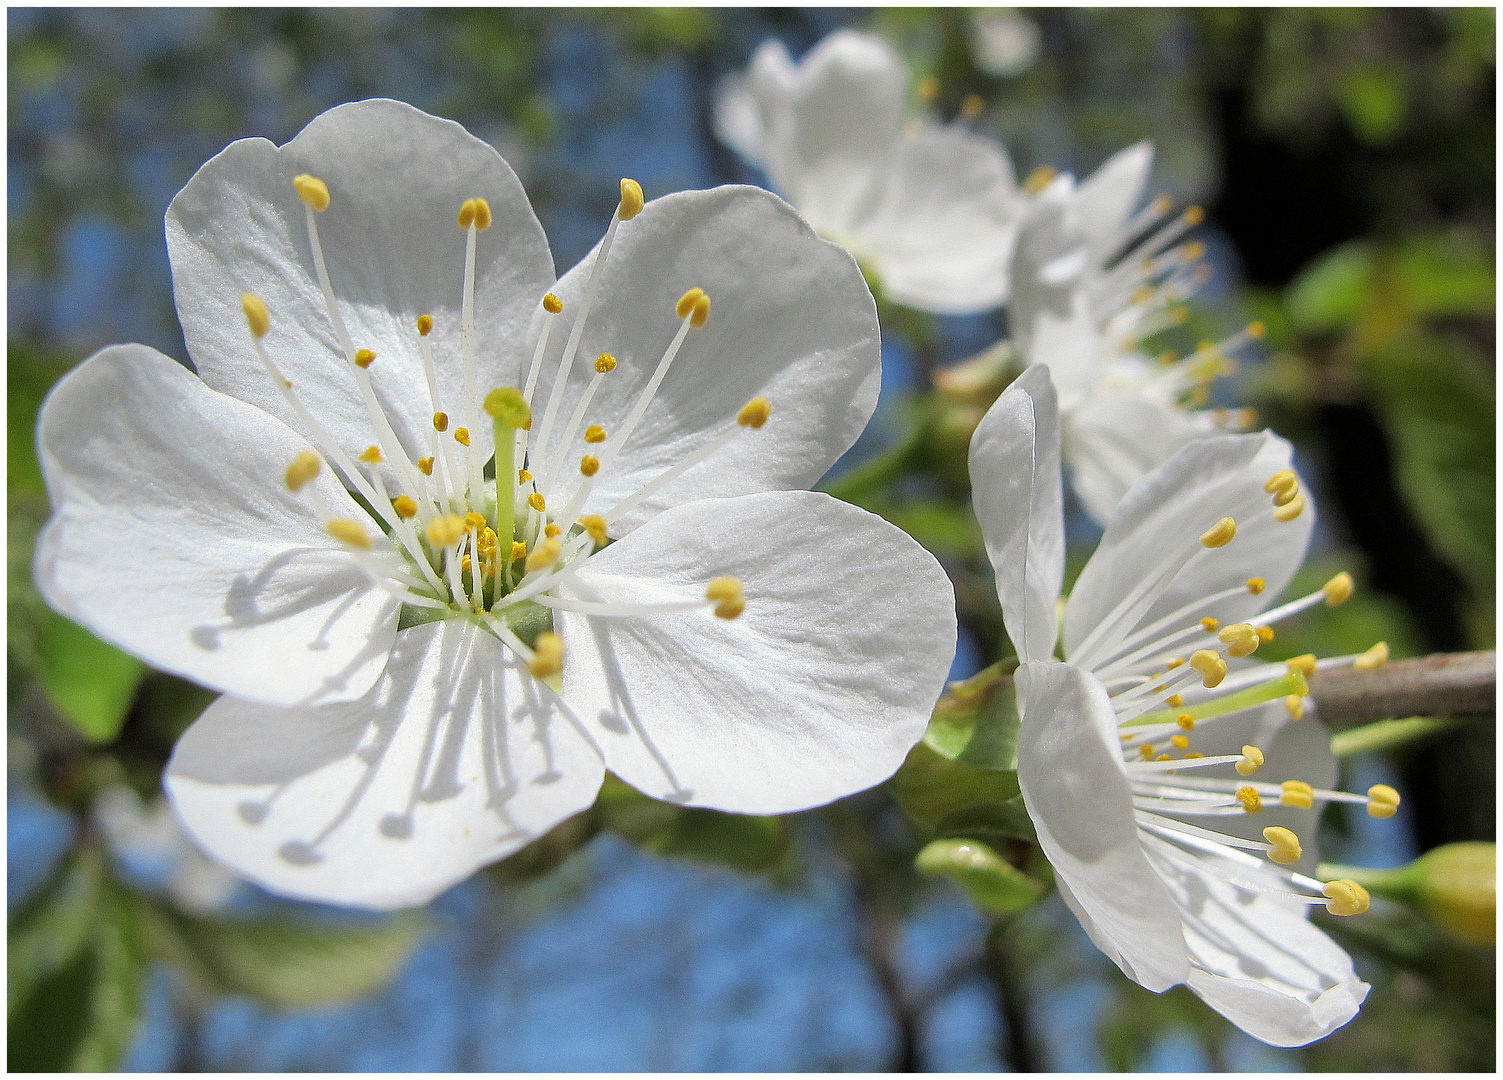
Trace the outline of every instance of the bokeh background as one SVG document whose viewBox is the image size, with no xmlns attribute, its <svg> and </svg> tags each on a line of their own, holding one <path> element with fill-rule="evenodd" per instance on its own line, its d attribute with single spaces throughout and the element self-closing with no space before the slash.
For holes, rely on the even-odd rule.
<svg viewBox="0 0 1503 1080">
<path fill-rule="evenodd" d="M 1355 600 L 1279 631 L 1285 654 L 1352 652 L 1385 638 L 1396 657 L 1494 646 L 1495 16 L 1491 9 L 1343 10 L 433 10 L 9 10 L 8 620 L 9 1062 L 12 1068 L 574 1070 L 994 1070 L 998 1069 L 1491 1070 L 1494 1066 L 1494 954 L 1393 903 L 1339 924 L 1320 915 L 1375 988 L 1358 1020 L 1307 1050 L 1275 1051 L 1238 1032 L 1182 989 L 1157 997 L 1128 982 L 1086 939 L 1055 896 L 1000 924 L 978 913 L 954 887 L 912 871 L 922 835 L 883 788 L 792 819 L 744 819 L 610 798 L 529 850 L 455 888 L 424 911 L 377 919 L 277 899 L 229 878 L 186 846 L 161 807 L 158 776 L 175 737 L 209 700 L 204 690 L 144 668 L 46 610 L 29 582 L 30 545 L 48 510 L 32 444 L 37 405 L 61 373 L 107 343 L 137 340 L 186 358 L 173 307 L 161 215 L 195 168 L 235 138 L 287 140 L 322 109 L 364 96 L 393 96 L 460 122 L 499 148 L 525 182 L 562 271 L 598 240 L 626 175 L 648 194 L 762 179 L 713 138 L 714 88 L 771 35 L 799 55 L 842 24 L 879 31 L 940 88 L 932 106 L 948 120 L 970 93 L 986 102 L 973 127 L 1004 142 L 1021 177 L 1043 165 L 1084 173 L 1131 141 L 1156 142 L 1155 189 L 1204 206 L 1213 283 L 1197 297 L 1187 335 L 1216 340 L 1254 317 L 1269 327 L 1262 349 L 1216 392 L 1293 439 L 1322 514 L 1308 581 L 1349 567 L 1364 586 Z M 984 400 L 931 378 L 1006 335 L 1004 314 L 938 319 L 884 304 L 884 394 L 873 426 L 824 486 L 899 523 L 939 556 L 956 581 L 964 630 L 953 677 L 970 675 L 1008 650 L 965 489 L 964 445 Z M 1329 812 L 1321 850 L 1332 861 L 1394 867 L 1443 842 L 1494 839 L 1494 731 L 1484 719 L 1399 750 L 1347 759 L 1347 787 L 1393 782 L 1407 801 L 1390 823 Z M 1098 532 L 1076 509 L 1070 533 L 1076 570 Z"/>
</svg>

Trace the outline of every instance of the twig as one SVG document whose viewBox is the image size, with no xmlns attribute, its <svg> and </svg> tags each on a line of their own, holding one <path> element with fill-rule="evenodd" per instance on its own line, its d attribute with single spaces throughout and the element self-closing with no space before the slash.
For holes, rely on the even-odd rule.
<svg viewBox="0 0 1503 1080">
<path fill-rule="evenodd" d="M 1320 716 L 1329 726 L 1340 728 L 1376 720 L 1417 716 L 1441 717 L 1481 715 L 1495 713 L 1496 653 L 1486 652 L 1438 654 L 1416 659 L 1395 661 L 1373 670 L 1342 668 L 1318 672 L 1310 681 L 1310 690 Z"/>
</svg>

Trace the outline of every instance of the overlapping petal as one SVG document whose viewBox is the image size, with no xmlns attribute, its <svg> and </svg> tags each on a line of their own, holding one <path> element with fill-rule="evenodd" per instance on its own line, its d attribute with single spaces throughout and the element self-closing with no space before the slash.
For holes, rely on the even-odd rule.
<svg viewBox="0 0 1503 1080">
<path fill-rule="evenodd" d="M 785 813 L 813 806 L 878 783 L 894 772 L 923 731 L 953 655 L 956 632 L 952 589 L 937 562 L 906 534 L 872 515 L 818 492 L 774 492 L 731 499 L 702 500 L 666 511 L 595 557 L 561 593 L 581 600 L 636 603 L 702 599 L 706 576 L 732 575 L 743 581 L 747 608 L 732 622 L 701 610 L 639 619 L 560 613 L 567 654 L 563 694 L 592 726 L 611 770 L 646 793 L 673 801 L 749 813 Z"/>
<path fill-rule="evenodd" d="M 179 818 L 199 845 L 240 873 L 280 894 L 377 909 L 422 904 L 482 866 L 506 855 L 594 801 L 604 768 L 594 748 L 557 707 L 556 700 L 492 636 L 461 620 L 410 627 L 399 635 L 384 676 L 360 701 L 314 709 L 268 707 L 226 697 L 213 704 L 180 740 L 164 780 Z"/>
<path fill-rule="evenodd" d="M 1088 512 L 1098 521 L 1108 521 L 1131 487 L 1189 443 L 1208 434 L 1188 414 L 1155 397 L 1139 392 L 1103 387 L 1085 397 L 1063 424 L 1064 457 L 1071 463 L 1073 487 Z"/>
<path fill-rule="evenodd" d="M 35 567 L 37 586 L 53 607 L 153 665 L 217 689 L 280 704 L 349 700 L 363 695 L 382 671 L 395 631 L 396 603 L 363 573 L 308 506 L 282 483 L 286 467 L 308 443 L 284 424 L 250 405 L 211 389 L 181 365 L 144 345 L 107 347 L 62 379 L 43 405 L 38 434 L 40 456 L 54 512 L 38 540 Z M 335 513 L 363 514 L 328 473 L 314 481 Z"/>
</svg>

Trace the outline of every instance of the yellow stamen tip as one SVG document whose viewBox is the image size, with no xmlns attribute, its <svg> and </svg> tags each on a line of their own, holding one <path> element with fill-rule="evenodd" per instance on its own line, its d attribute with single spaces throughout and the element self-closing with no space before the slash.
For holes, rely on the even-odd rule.
<svg viewBox="0 0 1503 1080">
<path fill-rule="evenodd" d="M 562 301 L 554 294 L 550 292 L 543 299 L 542 303 L 544 310 L 551 314 L 558 314 L 562 312 L 563 308 Z"/>
<path fill-rule="evenodd" d="M 596 546 L 603 546 L 608 539 L 606 519 L 601 515 L 591 514 L 579 518 L 578 522 L 584 529 Z"/>
<path fill-rule="evenodd" d="M 1282 523 L 1294 520 L 1300 516 L 1305 506 L 1305 501 L 1302 493 L 1296 493 L 1293 499 L 1284 505 L 1276 505 L 1273 514 L 1274 518 Z"/>
<path fill-rule="evenodd" d="M 1216 652 L 1209 650 L 1199 650 L 1191 656 L 1189 662 L 1192 667 L 1203 674 L 1203 683 L 1206 688 L 1214 688 L 1222 682 L 1228 671 L 1225 660 Z"/>
<path fill-rule="evenodd" d="M 454 436 L 455 440 L 461 445 L 468 447 L 471 445 L 470 435 L 468 429 L 464 427 L 459 427 L 455 429 Z"/>
<path fill-rule="evenodd" d="M 354 356 L 354 363 L 359 367 L 363 369 L 368 369 L 376 358 L 376 354 L 372 351 L 368 349 L 359 349 Z"/>
<path fill-rule="evenodd" d="M 1380 641 L 1355 659 L 1353 667 L 1358 670 L 1373 670 L 1384 666 L 1389 658 L 1389 649 L 1385 642 Z"/>
<path fill-rule="evenodd" d="M 454 515 L 444 515 L 429 522 L 425 529 L 425 536 L 432 547 L 440 549 L 454 546 L 467 531 L 464 518 Z"/>
<path fill-rule="evenodd" d="M 980 115 L 986 104 L 980 94 L 972 93 L 967 95 L 962 101 L 960 109 L 961 114 L 968 119 L 972 119 Z"/>
<path fill-rule="evenodd" d="M 302 203 L 320 214 L 330 206 L 330 194 L 327 185 L 321 180 L 309 174 L 301 174 L 293 178 L 293 185 Z"/>
<path fill-rule="evenodd" d="M 431 476 L 433 471 L 434 461 L 433 457 L 425 457 L 418 460 L 417 465 L 420 471 L 426 476 Z"/>
<path fill-rule="evenodd" d="M 317 476 L 322 468 L 322 458 L 311 449 L 305 449 L 297 454 L 286 470 L 285 481 L 289 490 L 296 492 Z"/>
<path fill-rule="evenodd" d="M 250 332 L 255 339 L 263 338 L 269 331 L 270 327 L 269 313 L 264 302 L 260 297 L 250 293 L 243 293 L 241 297 L 242 308 Z"/>
<path fill-rule="evenodd" d="M 1176 748 L 1182 751 L 1188 749 L 1189 743 L 1188 737 L 1184 735 L 1173 735 L 1170 740 L 1171 744 Z"/>
<path fill-rule="evenodd" d="M 1326 884 L 1323 889 L 1323 893 L 1330 901 L 1325 905 L 1328 912 L 1338 916 L 1349 916 L 1361 914 L 1370 908 L 1370 896 L 1366 889 L 1356 882 L 1349 879 L 1339 879 Z"/>
<path fill-rule="evenodd" d="M 1204 244 L 1199 242 L 1192 242 L 1185 245 L 1183 249 L 1183 257 L 1187 260 L 1193 261 L 1201 258 L 1205 252 Z"/>
<path fill-rule="evenodd" d="M 1281 782 L 1281 804 L 1290 807 L 1300 809 L 1311 809 L 1314 804 L 1313 788 L 1309 783 L 1295 780 Z"/>
<path fill-rule="evenodd" d="M 1260 321 L 1254 321 L 1247 326 L 1246 331 L 1248 336 L 1256 341 L 1266 336 L 1266 327 L 1264 323 Z"/>
<path fill-rule="evenodd" d="M 528 496 L 528 505 L 534 510 L 541 512 L 545 511 L 546 505 L 544 498 L 541 493 L 534 492 Z"/>
<path fill-rule="evenodd" d="M 527 556 L 525 567 L 529 574 L 552 566 L 558 559 L 562 551 L 562 541 L 555 537 L 549 537 Z"/>
<path fill-rule="evenodd" d="M 1186 223 L 1192 226 L 1200 224 L 1204 219 L 1204 212 L 1200 206 L 1191 206 L 1186 209 L 1184 213 L 1184 219 Z"/>
<path fill-rule="evenodd" d="M 1166 704 L 1175 708 L 1183 707 L 1183 699 L 1181 695 L 1176 693 L 1165 699 Z"/>
<path fill-rule="evenodd" d="M 519 541 L 513 541 L 511 552 L 511 561 L 514 562 L 526 556 L 527 552 L 527 548 L 525 542 Z"/>
<path fill-rule="evenodd" d="M 562 531 L 561 527 L 551 523 L 545 526 L 544 532 L 545 537 L 550 539 L 561 535 Z"/>
<path fill-rule="evenodd" d="M 1058 170 L 1050 166 L 1041 166 L 1033 171 L 1026 179 L 1024 183 L 1025 192 L 1030 195 L 1035 195 L 1042 191 L 1058 174 Z"/>
<path fill-rule="evenodd" d="M 690 322 L 691 328 L 696 329 L 702 328 L 707 322 L 710 314 L 711 306 L 710 297 L 706 294 L 702 294 L 695 302 Z"/>
<path fill-rule="evenodd" d="M 581 457 L 580 467 L 580 471 L 583 476 L 588 477 L 593 477 L 598 472 L 600 465 L 599 459 L 591 455 L 585 455 Z"/>
<path fill-rule="evenodd" d="M 1196 721 L 1192 715 L 1188 713 L 1182 713 L 1177 716 L 1176 722 L 1181 729 L 1187 732 L 1195 730 L 1196 725 Z"/>
<path fill-rule="evenodd" d="M 595 444 L 603 442 L 607 436 L 605 429 L 599 425 L 592 425 L 586 429 L 583 438 L 586 443 Z"/>
<path fill-rule="evenodd" d="M 1366 809 L 1370 817 L 1384 819 L 1394 816 L 1401 801 L 1399 793 L 1393 788 L 1387 785 L 1379 784 L 1369 788 L 1367 792 L 1369 800 Z"/>
<path fill-rule="evenodd" d="M 608 353 L 602 353 L 597 358 L 595 362 L 595 371 L 600 374 L 608 373 L 614 370 L 617 365 L 617 361 L 615 357 Z"/>
<path fill-rule="evenodd" d="M 532 480 L 533 476 L 527 469 L 518 469 L 518 485 L 524 484 Z"/>
<path fill-rule="evenodd" d="M 937 98 L 940 88 L 939 80 L 934 74 L 923 76 L 915 86 L 916 95 L 921 102 L 929 103 Z"/>
<path fill-rule="evenodd" d="M 690 316 L 700 297 L 705 295 L 703 289 L 696 287 L 690 289 L 682 295 L 675 305 L 675 314 L 677 318 L 682 319 Z"/>
<path fill-rule="evenodd" d="M 1256 631 L 1258 638 L 1261 643 L 1267 643 L 1272 642 L 1275 638 L 1275 632 L 1273 628 L 1265 625 L 1256 627 Z"/>
<path fill-rule="evenodd" d="M 484 411 L 503 426 L 512 429 L 521 429 L 531 420 L 531 411 L 527 401 L 520 390 L 514 387 L 504 387 L 491 390 L 485 398 L 483 404 Z"/>
<path fill-rule="evenodd" d="M 466 229 L 473 227 L 478 231 L 482 231 L 488 228 L 492 222 L 492 215 L 487 201 L 483 198 L 473 198 L 463 201 L 458 216 L 458 223 L 461 228 Z"/>
<path fill-rule="evenodd" d="M 561 673 L 564 654 L 564 642 L 558 634 L 551 631 L 542 631 L 537 637 L 534 647 L 534 656 L 528 663 L 529 672 L 536 678 L 546 678 Z"/>
<path fill-rule="evenodd" d="M 370 550 L 373 545 L 369 534 L 360 522 L 350 518 L 336 518 L 327 522 L 325 528 L 329 535 L 352 547 L 362 550 Z"/>
<path fill-rule="evenodd" d="M 1254 814 L 1260 812 L 1262 808 L 1262 802 L 1261 797 L 1256 789 L 1250 786 L 1245 786 L 1236 790 L 1235 796 L 1245 812 L 1249 814 Z"/>
<path fill-rule="evenodd" d="M 1287 828 L 1276 826 L 1271 826 L 1262 830 L 1263 837 L 1271 846 L 1268 856 L 1275 863 L 1286 866 L 1296 864 L 1302 856 L 1302 846 L 1296 834 Z"/>
<path fill-rule="evenodd" d="M 429 335 L 433 329 L 434 323 L 433 317 L 428 314 L 423 314 L 418 317 L 417 322 L 417 328 L 420 336 L 425 337 Z"/>
<path fill-rule="evenodd" d="M 1238 659 L 1254 653 L 1262 640 L 1254 627 L 1247 623 L 1230 624 L 1220 630 L 1218 636 L 1219 640 L 1228 645 L 1228 655 Z"/>
<path fill-rule="evenodd" d="M 1243 758 L 1233 765 L 1239 775 L 1250 776 L 1257 772 L 1265 762 L 1264 754 L 1258 747 L 1246 744 L 1242 748 Z"/>
<path fill-rule="evenodd" d="M 1189 752 L 1184 755 L 1184 760 L 1203 759 L 1205 755 L 1199 752 Z"/>
<path fill-rule="evenodd" d="M 447 430 L 449 422 L 449 418 L 444 411 L 434 412 L 432 422 L 435 430 L 441 433 Z"/>
<path fill-rule="evenodd" d="M 746 403 L 738 413 L 737 418 L 738 424 L 756 429 L 762 427 L 770 416 L 771 406 L 767 399 L 763 397 L 757 397 Z"/>
<path fill-rule="evenodd" d="M 1185 659 L 1177 657 L 1172 657 L 1167 660 L 1166 665 L 1167 669 L 1171 671 L 1185 664 Z"/>
<path fill-rule="evenodd" d="M 1156 752 L 1156 747 L 1152 744 L 1142 744 L 1139 748 L 1139 753 L 1143 761 L 1152 761 Z"/>
<path fill-rule="evenodd" d="M 1325 598 L 1325 603 L 1330 606 L 1338 606 L 1350 598 L 1354 591 L 1354 580 L 1348 572 L 1342 571 L 1329 580 L 1322 588 Z"/>
<path fill-rule="evenodd" d="M 645 204 L 643 191 L 639 183 L 633 179 L 627 178 L 622 178 L 619 185 L 620 195 L 618 214 L 620 220 L 625 221 L 630 220 L 640 213 Z"/>
<path fill-rule="evenodd" d="M 368 464 L 374 464 L 379 463 L 383 460 L 381 452 L 378 446 L 370 445 L 358 455 L 358 460 Z"/>
<path fill-rule="evenodd" d="M 745 600 L 743 586 L 739 579 L 732 577 L 716 577 L 708 583 L 705 595 L 707 600 L 715 602 L 714 614 L 723 619 L 734 619 L 742 613 L 745 607 Z"/>
<path fill-rule="evenodd" d="M 484 516 L 476 512 L 470 511 L 464 517 L 464 523 L 467 531 L 473 530 L 477 531 L 486 527 L 486 520 Z"/>
<path fill-rule="evenodd" d="M 1235 520 L 1230 517 L 1223 517 L 1210 529 L 1200 536 L 1200 541 L 1206 548 L 1219 548 L 1224 546 L 1235 537 L 1237 528 Z"/>
<path fill-rule="evenodd" d="M 1205 632 L 1210 633 L 1215 633 L 1218 629 L 1220 625 L 1219 621 L 1213 617 L 1206 617 L 1199 620 Z"/>
<path fill-rule="evenodd" d="M 1292 694 L 1284 697 L 1284 704 L 1287 712 L 1292 720 L 1297 721 L 1303 719 L 1305 710 L 1302 697 L 1296 694 Z"/>
</svg>

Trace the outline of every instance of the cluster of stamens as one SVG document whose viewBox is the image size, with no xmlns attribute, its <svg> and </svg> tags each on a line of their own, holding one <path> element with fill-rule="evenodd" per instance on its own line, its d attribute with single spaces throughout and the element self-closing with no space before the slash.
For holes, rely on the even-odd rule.
<svg viewBox="0 0 1503 1080">
<path fill-rule="evenodd" d="M 623 179 L 620 203 L 599 249 L 544 406 L 536 441 L 532 440 L 535 395 L 552 325 L 565 306 L 552 292 L 540 299 L 545 318 L 524 388 L 498 387 L 482 397 L 477 386 L 474 294 L 477 239 L 493 222 L 485 198 L 466 199 L 457 214 L 465 238 L 463 290 L 459 331 L 462 388 L 440 388 L 429 340 L 435 319 L 421 314 L 413 327 L 434 411 L 428 441 L 413 454 L 397 436 L 373 389 L 370 372 L 380 359 L 372 350 L 356 347 L 340 314 L 320 243 L 316 218 L 332 205 L 328 187 L 316 177 L 300 174 L 292 183 L 302 203 L 314 266 L 332 324 L 377 440 L 353 457 L 309 411 L 264 347 L 273 322 L 263 300 L 248 293 L 241 300 L 257 356 L 316 448 L 300 451 L 286 469 L 285 486 L 309 500 L 331 538 L 381 587 L 402 600 L 406 621 L 465 616 L 492 631 L 541 679 L 560 673 L 564 644 L 551 628 L 554 609 L 609 616 L 647 616 L 700 609 L 733 620 L 747 604 L 739 580 L 725 576 L 709 580 L 703 599 L 639 604 L 597 603 L 555 595 L 611 538 L 610 527 L 638 505 L 746 431 L 763 427 L 772 409 L 763 397 L 749 402 L 722 433 L 602 513 L 580 513 L 595 484 L 606 475 L 639 423 L 691 330 L 703 328 L 709 320 L 711 299 L 700 287 L 685 292 L 674 308 L 679 328 L 633 407 L 615 431 L 585 422 L 601 382 L 617 368 L 617 357 L 603 352 L 592 361 L 593 376 L 567 420 L 560 413 L 582 335 L 616 232 L 644 208 L 641 187 Z M 313 483 L 325 466 L 375 514 L 359 518 L 335 514 Z M 563 490 L 576 452 L 578 481 L 559 507 L 550 504 L 549 495 Z M 474 436 L 483 423 L 491 427 L 496 455 L 487 461 Z"/>
<path fill-rule="evenodd" d="M 1072 651 L 1071 662 L 1092 671 L 1106 686 L 1117 716 L 1124 759 L 1132 789 L 1134 815 L 1145 845 L 1169 861 L 1210 870 L 1252 891 L 1270 891 L 1258 874 L 1238 874 L 1238 866 L 1260 866 L 1259 853 L 1278 866 L 1289 894 L 1343 916 L 1367 910 L 1367 893 L 1353 881 L 1322 882 L 1286 869 L 1299 862 L 1304 852 L 1298 835 L 1277 824 L 1263 829 L 1261 843 L 1217 830 L 1208 818 L 1259 814 L 1267 803 L 1306 810 L 1328 802 L 1363 804 L 1375 819 L 1394 815 L 1400 795 L 1387 785 L 1372 786 L 1366 795 L 1316 788 L 1298 779 L 1270 782 L 1250 780 L 1268 763 L 1263 748 L 1245 744 L 1239 753 L 1208 754 L 1192 749 L 1195 739 L 1224 719 L 1281 699 L 1292 721 L 1303 718 L 1309 678 L 1318 670 L 1346 666 L 1369 670 L 1387 661 L 1387 647 L 1380 642 L 1363 654 L 1319 660 L 1308 654 L 1277 665 L 1249 665 L 1233 671 L 1227 661 L 1247 658 L 1275 637 L 1273 624 L 1319 604 L 1340 605 L 1353 594 L 1352 576 L 1342 571 L 1313 593 L 1262 613 L 1256 622 L 1225 624 L 1202 612 L 1243 592 L 1259 596 L 1267 586 L 1262 578 L 1206 596 L 1111 643 L 1111 629 L 1139 618 L 1197 552 L 1222 548 L 1233 541 L 1239 528 L 1234 517 L 1223 517 L 1131 591 L 1114 612 Z M 1296 473 L 1281 469 L 1264 486 L 1272 504 L 1252 512 L 1270 516 L 1277 525 L 1295 520 L 1305 508 Z M 1230 765 L 1238 778 L 1195 775 L 1195 769 Z"/>
</svg>

